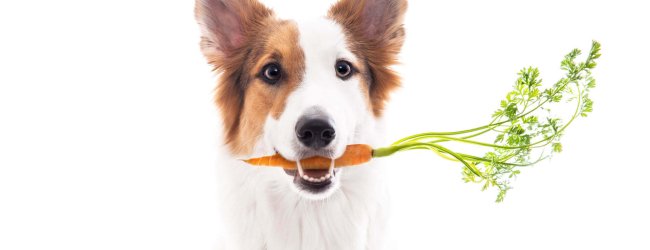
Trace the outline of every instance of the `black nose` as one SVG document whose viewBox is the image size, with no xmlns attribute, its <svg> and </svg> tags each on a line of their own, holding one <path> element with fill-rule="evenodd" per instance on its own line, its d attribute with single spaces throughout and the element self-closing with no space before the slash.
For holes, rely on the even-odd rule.
<svg viewBox="0 0 650 250">
<path fill-rule="evenodd" d="M 320 119 L 313 119 L 303 118 L 297 123 L 296 128 L 296 133 L 297 137 L 302 144 L 308 147 L 315 149 L 319 149 L 324 147 L 328 145 L 335 137 L 335 131 L 331 124 L 327 121 Z"/>
</svg>

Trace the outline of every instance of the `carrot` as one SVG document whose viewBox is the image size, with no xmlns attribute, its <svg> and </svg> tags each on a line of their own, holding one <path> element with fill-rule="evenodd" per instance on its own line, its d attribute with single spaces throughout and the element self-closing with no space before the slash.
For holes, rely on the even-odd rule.
<svg viewBox="0 0 650 250">
<path fill-rule="evenodd" d="M 370 161 L 373 156 L 373 150 L 369 145 L 361 144 L 354 144 L 352 145 L 348 145 L 343 155 L 335 160 L 334 163 L 335 167 L 345 167 L 359 165 Z M 296 162 L 287 160 L 279 154 L 275 154 L 275 155 L 249 159 L 244 161 L 249 164 L 257 166 L 264 166 L 281 167 L 285 169 L 296 169 L 297 165 Z M 332 160 L 329 158 L 317 156 L 303 159 L 300 161 L 302 169 L 329 169 Z"/>
</svg>

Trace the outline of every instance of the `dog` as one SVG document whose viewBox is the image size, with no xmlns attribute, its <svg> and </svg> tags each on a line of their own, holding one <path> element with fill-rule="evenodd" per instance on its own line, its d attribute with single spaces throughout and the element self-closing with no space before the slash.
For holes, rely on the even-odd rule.
<svg viewBox="0 0 650 250">
<path fill-rule="evenodd" d="M 223 154 L 218 167 L 220 196 L 225 226 L 224 249 L 382 249 L 389 204 L 381 168 L 374 163 L 342 169 L 286 171 L 280 168 L 261 168 L 248 165 L 240 160 L 278 153 L 288 160 L 297 161 L 314 155 L 335 159 L 343 154 L 348 144 L 366 144 L 377 147 L 382 141 L 382 115 L 391 92 L 400 85 L 399 75 L 390 68 L 395 64 L 405 37 L 403 18 L 407 4 L 407 0 L 339 0 L 322 17 L 300 21 L 280 19 L 268 8 L 256 0 L 197 0 L 195 12 L 201 31 L 201 50 L 208 62 L 219 75 L 215 97 L 223 122 Z"/>
</svg>

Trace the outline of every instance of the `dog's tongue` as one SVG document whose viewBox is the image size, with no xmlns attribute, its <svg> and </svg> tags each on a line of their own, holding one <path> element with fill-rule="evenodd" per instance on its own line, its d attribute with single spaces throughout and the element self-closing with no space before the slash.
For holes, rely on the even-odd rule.
<svg viewBox="0 0 650 250">
<path fill-rule="evenodd" d="M 326 169 L 324 170 L 319 169 L 315 169 L 313 170 L 304 170 L 304 174 L 308 176 L 313 178 L 317 178 L 317 179 L 327 175 L 329 172 L 330 171 Z"/>
</svg>

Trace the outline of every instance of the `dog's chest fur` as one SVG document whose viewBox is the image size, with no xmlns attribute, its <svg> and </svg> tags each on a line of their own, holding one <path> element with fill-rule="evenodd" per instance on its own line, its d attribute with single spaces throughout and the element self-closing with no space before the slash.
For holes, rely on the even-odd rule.
<svg viewBox="0 0 650 250">
<path fill-rule="evenodd" d="M 277 175 L 278 169 L 252 169 L 236 161 L 230 161 L 229 164 L 220 166 L 220 193 L 225 224 L 225 230 L 224 249 L 266 249 L 270 250 L 313 249 L 380 249 L 387 212 L 387 199 L 385 189 L 380 186 L 382 176 L 380 166 L 359 166 L 342 172 L 343 184 L 339 190 L 326 200 L 320 201 L 313 201 L 302 198 L 289 188 L 282 176 Z"/>
</svg>

